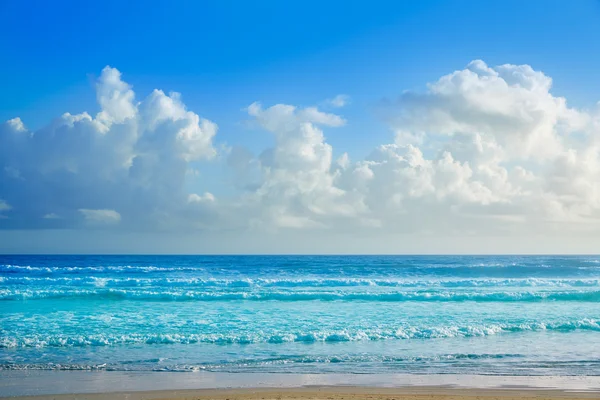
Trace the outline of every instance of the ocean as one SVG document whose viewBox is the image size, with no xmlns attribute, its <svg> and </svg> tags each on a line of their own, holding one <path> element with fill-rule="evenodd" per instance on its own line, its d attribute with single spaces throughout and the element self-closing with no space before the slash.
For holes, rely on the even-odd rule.
<svg viewBox="0 0 600 400">
<path fill-rule="evenodd" d="M 0 370 L 91 370 L 114 371 L 212 371 L 228 373 L 371 374 L 445 374 L 551 376 L 600 376 L 600 256 L 120 256 L 4 255 L 0 257 Z"/>
</svg>

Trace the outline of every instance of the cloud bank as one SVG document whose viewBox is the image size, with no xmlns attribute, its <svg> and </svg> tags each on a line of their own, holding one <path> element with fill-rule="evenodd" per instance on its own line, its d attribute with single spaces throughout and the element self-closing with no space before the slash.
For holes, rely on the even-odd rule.
<svg viewBox="0 0 600 400">
<path fill-rule="evenodd" d="M 452 234 L 484 235 L 561 232 L 598 232 L 600 213 L 600 116 L 598 109 L 580 110 L 569 107 L 565 98 L 552 95 L 552 79 L 527 65 L 489 66 L 478 60 L 427 85 L 421 92 L 404 92 L 395 99 L 382 101 L 377 113 L 389 126 L 394 139 L 373 149 L 366 159 L 355 160 L 348 153 L 337 157 L 324 132 L 352 123 L 352 119 L 310 107 L 279 104 L 264 106 L 257 102 L 245 108 L 254 125 L 273 136 L 274 146 L 256 154 L 233 143 L 228 147 L 218 146 L 217 125 L 186 108 L 179 94 L 155 90 L 140 101 L 117 69 L 105 67 L 96 85 L 99 112 L 95 115 L 66 113 L 39 130 L 31 132 L 18 117 L 0 125 L 0 229 L 58 228 L 169 231 L 292 231 L 347 232 L 353 229 L 374 233 Z M 202 187 L 202 175 L 189 174 L 201 162 L 223 163 L 234 177 L 231 193 L 192 192 L 189 187 Z M 329 108 L 344 107 L 349 97 L 341 95 L 324 102 Z"/>
</svg>

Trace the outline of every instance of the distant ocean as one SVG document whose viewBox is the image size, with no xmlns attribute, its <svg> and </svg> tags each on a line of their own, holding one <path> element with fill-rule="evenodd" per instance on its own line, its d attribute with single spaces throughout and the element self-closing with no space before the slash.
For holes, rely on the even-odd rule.
<svg viewBox="0 0 600 400">
<path fill-rule="evenodd" d="M 0 256 L 0 370 L 36 369 L 49 370 L 184 371 L 327 373 L 479 374 L 494 375 L 600 375 L 600 256 L 153 256 Z"/>
</svg>

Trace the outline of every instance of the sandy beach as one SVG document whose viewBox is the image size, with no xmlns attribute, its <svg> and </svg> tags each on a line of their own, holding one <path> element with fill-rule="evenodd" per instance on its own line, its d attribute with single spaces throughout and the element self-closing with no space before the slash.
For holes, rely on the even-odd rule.
<svg viewBox="0 0 600 400">
<path fill-rule="evenodd" d="M 570 392 L 559 390 L 542 390 L 522 388 L 506 389 L 463 389 L 420 387 L 400 388 L 343 387 L 334 387 L 281 388 L 239 389 L 212 389 L 190 390 L 145 391 L 133 392 L 54 395 L 10 397 L 15 400 L 119 400 L 143 400 L 147 399 L 160 400 L 202 400 L 206 399 L 225 400 L 364 400 L 481 400 L 566 399 L 596 399 L 600 397 L 600 392 Z"/>
<path fill-rule="evenodd" d="M 5 371 L 0 374 L 0 398 L 23 399 L 97 399 L 199 399 L 242 400 L 298 399 L 349 400 L 359 399 L 392 400 L 498 398 L 506 399 L 537 398 L 600 398 L 600 381 L 598 377 L 572 376 L 568 377 L 554 376 L 543 377 L 464 375 L 381 375 L 358 374 L 350 375 L 318 374 L 314 375 L 292 374 L 274 374 L 178 373 L 128 373 L 101 371 L 96 372 L 76 371 Z"/>
</svg>

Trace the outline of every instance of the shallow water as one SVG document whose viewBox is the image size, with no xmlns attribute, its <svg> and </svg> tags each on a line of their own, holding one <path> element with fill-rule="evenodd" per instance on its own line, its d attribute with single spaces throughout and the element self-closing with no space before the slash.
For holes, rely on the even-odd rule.
<svg viewBox="0 0 600 400">
<path fill-rule="evenodd" d="M 526 375 L 600 375 L 600 257 L 498 256 L 35 256 L 0 256 L 0 369 L 155 371 L 186 371 L 324 373 L 386 373 Z"/>
</svg>

